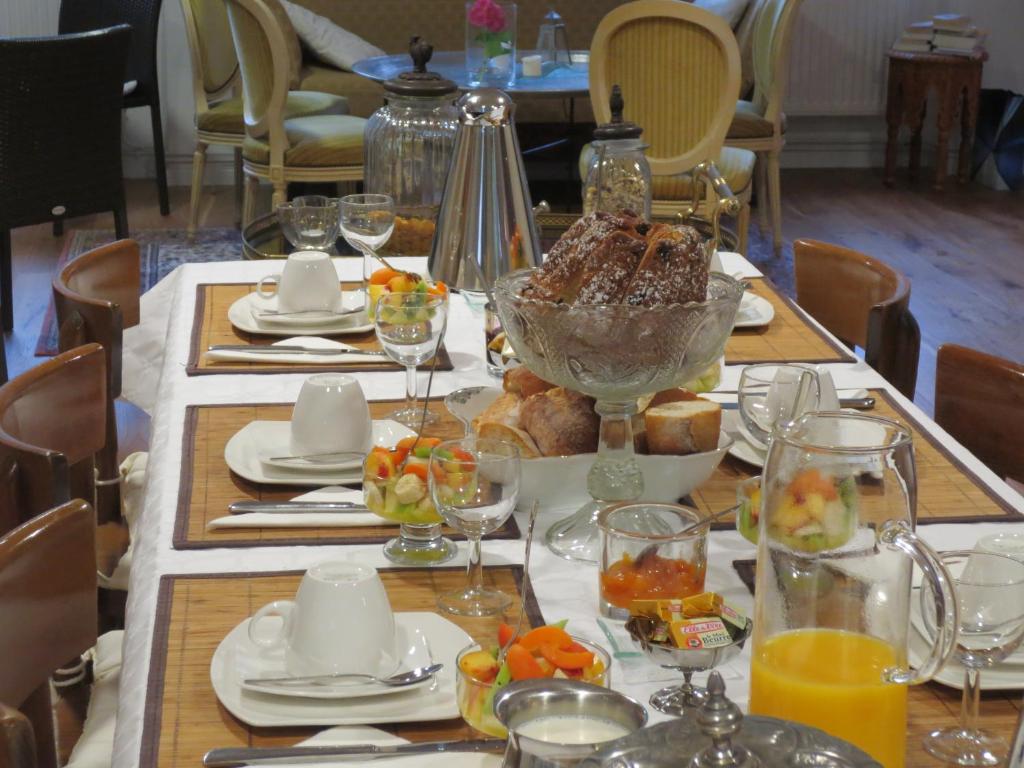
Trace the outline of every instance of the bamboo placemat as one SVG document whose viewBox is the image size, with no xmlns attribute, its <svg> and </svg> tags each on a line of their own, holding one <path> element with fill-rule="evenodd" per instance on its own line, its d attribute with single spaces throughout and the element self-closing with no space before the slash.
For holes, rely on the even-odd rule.
<svg viewBox="0 0 1024 768">
<path fill-rule="evenodd" d="M 768 325 L 757 328 L 740 328 L 734 330 L 726 344 L 725 359 L 726 364 L 776 363 L 793 362 L 820 363 L 855 362 L 856 358 L 831 339 L 822 331 L 807 320 L 791 299 L 782 294 L 767 278 L 752 278 L 747 281 L 751 286 L 750 291 L 770 302 L 776 314 Z"/>
<path fill-rule="evenodd" d="M 923 750 L 922 741 L 927 734 L 939 728 L 957 725 L 959 721 L 961 691 L 936 683 L 930 683 L 911 687 L 908 692 L 908 717 L 906 747 L 906 768 L 927 768 L 948 765 L 937 760 Z M 1020 709 L 1020 691 L 992 691 L 982 693 L 980 705 L 980 727 L 1005 736 L 1010 742 Z M 756 560 L 751 559 L 733 561 L 733 567 L 750 592 L 754 593 Z M 984 673 L 981 680 L 984 686 Z"/>
<path fill-rule="evenodd" d="M 398 534 L 398 525 L 384 525 L 341 528 L 305 528 L 229 529 L 207 530 L 208 521 L 227 515 L 229 502 L 244 500 L 285 501 L 312 490 L 312 487 L 265 485 L 253 483 L 231 472 L 224 459 L 224 448 L 230 438 L 252 420 L 290 420 L 293 404 L 192 405 L 187 408 L 182 454 L 182 465 L 173 542 L 174 549 L 193 549 L 219 547 L 233 547 L 383 543 Z M 439 401 L 432 401 L 429 408 L 439 419 L 425 428 L 424 434 L 445 439 L 462 437 L 464 429 Z M 521 534 L 513 516 L 486 539 L 516 539 Z M 372 419 L 382 419 L 395 409 L 400 401 L 372 401 L 369 406 Z M 445 536 L 464 540 L 462 535 L 444 526 Z"/>
<path fill-rule="evenodd" d="M 253 574 L 164 575 L 160 580 L 139 761 L 141 768 L 192 768 L 201 764 L 202 755 L 211 748 L 225 746 L 283 746 L 297 743 L 324 728 L 255 728 L 238 721 L 218 702 L 210 681 L 210 664 L 217 646 L 232 629 L 270 601 L 293 598 L 302 576 L 301 571 Z M 437 595 L 463 587 L 466 577 L 464 568 L 406 568 L 378 570 L 395 612 L 434 610 Z M 484 567 L 485 583 L 510 595 L 526 594 L 526 625 L 538 626 L 544 623 L 531 586 L 523 583 L 522 565 Z M 479 738 L 478 734 L 460 719 L 381 726 L 386 730 L 413 741 Z M 518 621 L 517 599 L 503 616 L 477 618 L 445 616 L 487 647 L 496 643 L 498 623 Z"/>
<path fill-rule="evenodd" d="M 997 495 L 968 467 L 934 437 L 884 390 L 870 390 L 877 403 L 867 414 L 896 420 L 908 427 L 913 435 L 917 480 L 917 520 L 918 524 L 972 522 L 1020 522 L 1022 516 L 1006 501 Z M 761 474 L 759 469 L 727 455 L 708 481 L 690 495 L 699 509 L 708 512 L 736 504 L 736 486 L 739 481 Z M 714 526 L 720 529 L 733 527 L 734 522 L 723 522 Z"/>
<path fill-rule="evenodd" d="M 388 371 L 405 369 L 387 358 L 368 358 L 365 362 L 324 365 L 275 364 L 260 362 L 241 362 L 209 361 L 204 352 L 213 344 L 250 344 L 254 346 L 267 346 L 285 337 L 251 334 L 236 329 L 228 319 L 228 310 L 235 301 L 247 294 L 255 292 L 256 284 L 198 284 L 196 290 L 196 306 L 186 371 L 189 376 L 224 373 L 270 374 L 279 373 L 308 373 L 326 371 Z M 373 329 L 364 333 L 340 335 L 322 334 L 361 349 L 381 349 Z M 442 343 L 437 366 L 437 370 L 453 370 L 450 358 Z M 343 290 L 353 290 L 359 287 L 357 283 L 341 283 Z M 430 367 L 429 360 L 421 369 Z"/>
</svg>

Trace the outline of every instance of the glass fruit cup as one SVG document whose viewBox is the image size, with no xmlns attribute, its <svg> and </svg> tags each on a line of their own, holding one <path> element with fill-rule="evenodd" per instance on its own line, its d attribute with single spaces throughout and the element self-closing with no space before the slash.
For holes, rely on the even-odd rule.
<svg viewBox="0 0 1024 768">
<path fill-rule="evenodd" d="M 443 563 L 453 558 L 457 551 L 456 544 L 441 535 L 442 517 L 436 510 L 425 478 L 430 459 L 418 457 L 417 452 L 429 455 L 432 446 L 425 444 L 415 448 L 403 457 L 396 449 L 374 448 L 364 462 L 363 487 L 365 504 L 370 511 L 386 520 L 400 523 L 399 535 L 384 545 L 384 553 L 389 560 L 401 565 L 431 565 Z"/>
<path fill-rule="evenodd" d="M 485 649 L 479 644 L 474 643 L 461 650 L 456 659 L 456 689 L 458 708 L 465 722 L 478 731 L 499 738 L 507 738 L 507 730 L 494 715 L 493 705 L 495 696 L 511 679 L 509 670 L 500 668 L 495 659 L 496 653 Z M 600 646 L 572 635 L 574 642 L 593 654 L 595 661 L 591 669 L 577 673 L 570 672 L 567 676 L 603 687 L 611 687 L 611 658 L 608 652 Z M 467 659 L 478 657 L 483 663 L 469 672 L 466 667 Z M 490 666 L 485 660 L 490 658 Z"/>
<path fill-rule="evenodd" d="M 737 483 L 737 503 L 739 507 L 736 514 L 736 527 L 738 532 L 751 543 L 757 545 L 759 534 L 759 524 L 761 505 L 761 476 L 756 476 Z"/>
<path fill-rule="evenodd" d="M 695 509 L 675 504 L 637 502 L 613 506 L 603 511 L 599 518 L 601 556 L 599 576 L 600 609 L 601 615 L 616 619 L 628 619 L 632 601 L 640 599 L 679 599 L 703 592 L 707 561 L 707 525 L 690 532 L 683 532 L 703 517 Z"/>
</svg>

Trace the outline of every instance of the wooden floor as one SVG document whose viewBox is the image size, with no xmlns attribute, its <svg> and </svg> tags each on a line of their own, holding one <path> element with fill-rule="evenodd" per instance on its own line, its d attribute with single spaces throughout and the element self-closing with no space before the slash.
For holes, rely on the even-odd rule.
<svg viewBox="0 0 1024 768">
<path fill-rule="evenodd" d="M 783 172 L 784 224 L 785 247 L 790 250 L 793 239 L 807 237 L 833 242 L 864 251 L 903 270 L 912 279 L 912 308 L 922 327 L 922 349 L 916 401 L 930 413 L 932 409 L 936 347 L 951 340 L 1019 360 L 1024 356 L 1024 195 L 996 192 L 974 184 L 952 185 L 942 193 L 932 192 L 924 182 L 913 184 L 902 178 L 894 190 L 882 187 L 880 170 L 795 170 Z M 49 226 L 19 228 L 13 233 L 16 331 L 6 336 L 9 366 L 13 375 L 35 364 L 34 348 L 50 292 L 50 280 L 67 236 L 54 239 Z M 171 189 L 172 214 L 161 218 L 152 181 L 128 181 L 129 224 L 132 229 L 185 228 L 189 193 L 184 187 Z M 233 191 L 229 188 L 217 188 L 205 197 L 203 226 L 229 226 L 235 221 Z M 66 228 L 111 228 L 111 217 L 104 215 L 72 220 Z M 145 440 L 139 433 L 131 443 Z"/>
</svg>

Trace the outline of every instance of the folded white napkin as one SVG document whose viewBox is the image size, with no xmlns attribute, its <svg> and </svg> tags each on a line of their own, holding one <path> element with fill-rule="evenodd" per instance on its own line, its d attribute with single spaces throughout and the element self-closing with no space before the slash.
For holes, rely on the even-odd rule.
<svg viewBox="0 0 1024 768">
<path fill-rule="evenodd" d="M 333 528 L 356 527 L 372 525 L 399 525 L 371 513 L 247 513 L 221 517 L 210 521 L 207 526 L 209 530 L 240 528 Z M 329 486 L 295 497 L 294 501 L 348 501 L 362 504 L 363 500 L 363 492 L 338 486 Z"/>
<path fill-rule="evenodd" d="M 342 354 L 322 355 L 302 353 L 289 354 L 277 353 L 260 353 L 260 346 L 253 346 L 252 351 L 209 351 L 205 353 L 208 360 L 219 361 L 255 362 L 298 364 L 322 364 L 384 362 L 388 358 L 354 354 Z M 329 339 L 311 336 L 289 337 L 271 345 L 299 346 L 309 349 L 356 349 L 350 345 Z"/>
</svg>

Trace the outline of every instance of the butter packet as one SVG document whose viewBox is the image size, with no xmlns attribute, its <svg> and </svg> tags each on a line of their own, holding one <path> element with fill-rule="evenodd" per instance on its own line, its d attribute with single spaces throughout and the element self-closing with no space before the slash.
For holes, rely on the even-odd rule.
<svg viewBox="0 0 1024 768">
<path fill-rule="evenodd" d="M 677 648 L 694 650 L 716 648 L 730 645 L 733 640 L 724 622 L 718 618 L 704 618 L 700 619 L 686 619 L 671 621 L 670 630 L 673 642 Z"/>
</svg>

